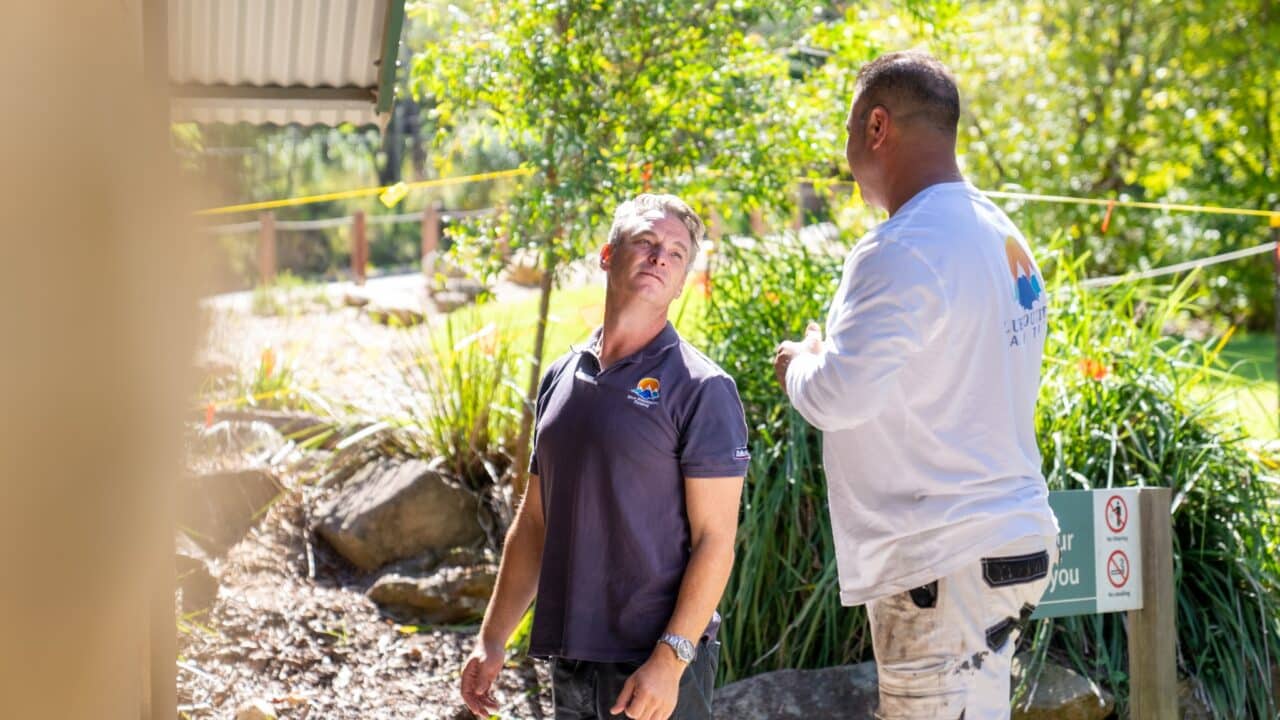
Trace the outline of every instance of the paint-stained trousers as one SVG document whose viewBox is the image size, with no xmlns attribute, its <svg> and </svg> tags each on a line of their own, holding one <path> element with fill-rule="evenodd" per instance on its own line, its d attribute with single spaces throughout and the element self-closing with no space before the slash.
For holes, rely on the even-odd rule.
<svg viewBox="0 0 1280 720">
<path fill-rule="evenodd" d="M 1050 571 L 1057 558 L 1056 538 L 1032 536 L 1009 543 L 957 572 L 913 590 L 871 601 L 867 606 L 879 676 L 880 705 L 876 716 L 882 720 L 993 720 L 1010 718 L 1010 673 L 1012 656 L 1021 630 L 1046 589 Z"/>
</svg>

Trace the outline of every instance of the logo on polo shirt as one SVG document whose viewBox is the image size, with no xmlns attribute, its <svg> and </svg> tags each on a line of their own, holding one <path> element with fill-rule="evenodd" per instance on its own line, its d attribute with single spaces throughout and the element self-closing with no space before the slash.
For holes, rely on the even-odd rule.
<svg viewBox="0 0 1280 720">
<path fill-rule="evenodd" d="M 645 377 L 640 380 L 635 388 L 630 391 L 633 396 L 649 402 L 655 402 L 659 400 L 660 394 L 660 383 L 657 378 L 649 377 Z"/>
</svg>

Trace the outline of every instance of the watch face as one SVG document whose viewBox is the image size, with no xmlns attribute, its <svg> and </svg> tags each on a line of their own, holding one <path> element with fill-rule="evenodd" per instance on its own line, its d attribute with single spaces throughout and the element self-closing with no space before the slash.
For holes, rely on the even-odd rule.
<svg viewBox="0 0 1280 720">
<path fill-rule="evenodd" d="M 677 651 L 680 659 L 687 663 L 694 661 L 694 650 L 691 643 L 687 640 L 682 638 L 677 647 Z"/>
<path fill-rule="evenodd" d="M 664 635 L 662 641 L 669 645 L 673 649 L 680 660 L 686 663 L 692 662 L 695 658 L 695 651 L 693 645 L 688 639 L 675 635 Z"/>
</svg>

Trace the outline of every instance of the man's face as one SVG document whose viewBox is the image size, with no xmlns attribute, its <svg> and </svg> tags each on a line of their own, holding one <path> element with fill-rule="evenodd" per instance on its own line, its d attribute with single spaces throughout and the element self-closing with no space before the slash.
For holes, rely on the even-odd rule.
<svg viewBox="0 0 1280 720">
<path fill-rule="evenodd" d="M 610 290 L 619 293 L 626 301 L 631 299 L 665 308 L 680 295 L 687 273 L 692 250 L 689 230 L 678 218 L 656 211 L 652 211 L 637 219 L 626 229 L 617 245 L 606 245 L 601 251 L 601 264 L 607 273 Z"/>
</svg>

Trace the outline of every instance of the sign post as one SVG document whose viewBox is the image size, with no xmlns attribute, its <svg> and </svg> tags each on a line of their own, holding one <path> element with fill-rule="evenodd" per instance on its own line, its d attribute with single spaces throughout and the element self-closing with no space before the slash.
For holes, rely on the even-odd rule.
<svg viewBox="0 0 1280 720">
<path fill-rule="evenodd" d="M 1051 492 L 1049 500 L 1061 526 L 1058 538 L 1059 560 L 1052 570 L 1049 587 L 1032 618 L 1046 618 L 1128 611 L 1129 665 L 1132 717 L 1159 720 L 1177 718 L 1175 611 L 1169 488 L 1128 488 Z"/>
</svg>

